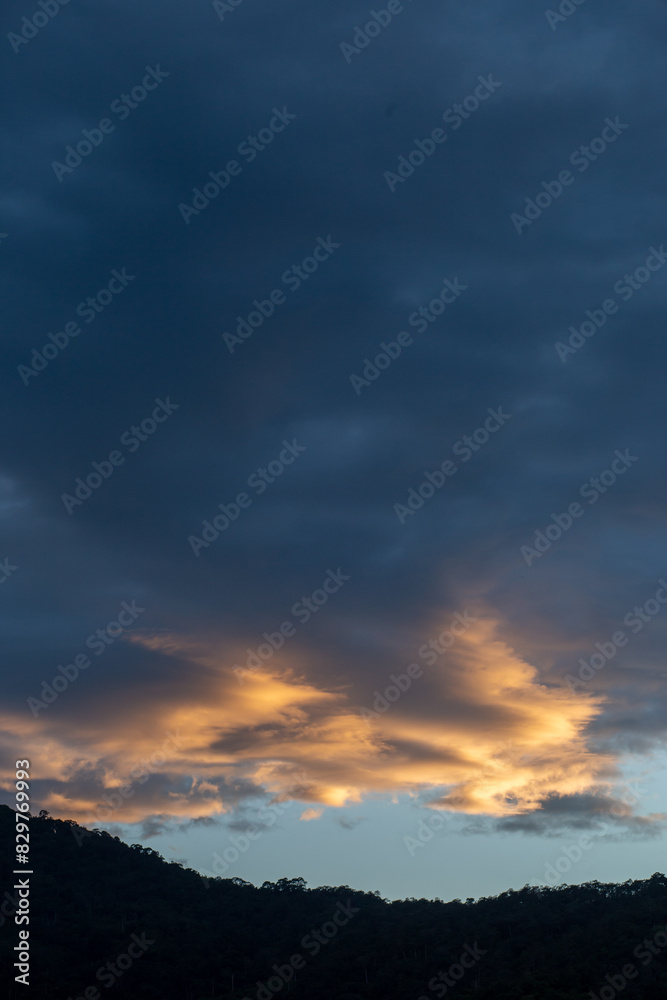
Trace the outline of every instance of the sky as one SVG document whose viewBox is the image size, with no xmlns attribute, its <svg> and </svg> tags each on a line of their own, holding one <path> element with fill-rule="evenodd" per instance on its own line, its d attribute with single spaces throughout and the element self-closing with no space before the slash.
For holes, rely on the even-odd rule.
<svg viewBox="0 0 667 1000">
<path fill-rule="evenodd" d="M 30 759 L 31 807 L 144 844 L 203 874 L 262 881 L 303 875 L 310 885 L 344 883 L 398 897 L 474 898 L 525 885 L 648 877 L 661 869 L 667 810 L 666 578 L 664 429 L 665 295 L 664 95 L 659 84 L 667 38 L 667 6 L 657 0 L 568 2 L 545 9 L 529 0 L 310 4 L 302 0 L 138 4 L 127 0 L 24 1 L 3 11 L 2 75 L 11 95 L 0 136 L 3 323 L 0 598 L 3 631 L 0 724 L 2 802 L 13 803 L 15 760 Z"/>
</svg>

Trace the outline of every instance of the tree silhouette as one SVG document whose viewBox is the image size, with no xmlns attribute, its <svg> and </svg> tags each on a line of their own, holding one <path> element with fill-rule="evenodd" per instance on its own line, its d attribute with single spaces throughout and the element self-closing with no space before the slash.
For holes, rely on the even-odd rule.
<svg viewBox="0 0 667 1000">
<path fill-rule="evenodd" d="M 54 820 L 44 809 L 31 823 L 30 943 L 32 995 L 42 1000 L 84 997 L 87 987 L 107 995 L 98 975 L 137 939 L 151 942 L 113 982 L 109 1000 L 282 1000 L 437 1000 L 447 981 L 446 1000 L 586 1000 L 608 994 L 629 962 L 638 973 L 623 984 L 621 1000 L 663 1000 L 667 992 L 667 878 L 658 872 L 648 879 L 617 884 L 588 883 L 555 888 L 528 886 L 477 900 L 385 900 L 376 892 L 360 892 L 345 886 L 308 888 L 304 879 L 283 877 L 258 888 L 239 877 L 205 879 L 196 872 L 165 861 L 158 852 L 137 844 L 130 846 L 103 831 L 87 831 L 71 821 Z M 0 909 L 0 959 L 5 997 L 14 1000 L 25 995 L 13 969 L 17 933 L 9 888 Z M 0 834 L 5 845 L 14 842 L 15 812 L 0 806 Z M 9 850 L 0 863 L 3 884 L 10 888 L 15 882 Z M 317 954 L 305 944 L 313 930 L 324 930 Z M 350 920 L 337 926 L 332 917 L 347 906 Z M 465 973 L 460 958 L 480 952 Z M 295 954 L 304 960 L 297 969 L 290 964 Z M 637 955 L 646 940 L 652 946 Z"/>
</svg>

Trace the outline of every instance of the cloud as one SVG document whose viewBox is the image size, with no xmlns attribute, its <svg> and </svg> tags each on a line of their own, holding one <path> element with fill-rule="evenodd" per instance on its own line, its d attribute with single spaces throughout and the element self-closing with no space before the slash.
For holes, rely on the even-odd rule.
<svg viewBox="0 0 667 1000">
<path fill-rule="evenodd" d="M 540 810 L 526 815 L 503 817 L 482 832 L 520 832 L 556 837 L 570 830 L 598 831 L 603 830 L 605 839 L 611 841 L 651 839 L 663 834 L 667 828 L 667 813 L 653 813 L 646 815 L 634 815 L 634 807 L 641 797 L 621 787 L 614 796 L 606 789 L 594 789 L 587 794 L 561 796 L 556 793 L 550 794 L 541 804 Z M 471 829 L 465 832 L 481 832 Z"/>
<path fill-rule="evenodd" d="M 306 822 L 315 820 L 320 819 L 323 813 L 323 809 L 308 808 L 299 817 L 300 821 L 304 821 Z"/>
<path fill-rule="evenodd" d="M 219 814 L 237 815 L 255 797 L 310 802 L 301 819 L 319 819 L 324 806 L 343 807 L 377 794 L 419 794 L 430 808 L 497 818 L 584 812 L 594 815 L 601 802 L 588 793 L 619 775 L 619 759 L 592 747 L 589 728 L 603 709 L 603 698 L 575 696 L 566 688 L 542 684 L 537 671 L 498 637 L 499 622 L 479 614 L 477 622 L 432 666 L 423 665 L 421 674 L 397 702 L 368 722 L 358 706 L 363 697 L 357 675 L 340 670 L 337 685 L 325 684 L 316 657 L 299 647 L 239 682 L 233 670 L 234 649 L 225 654 L 224 645 L 171 635 L 134 633 L 132 645 L 187 664 L 188 687 L 163 685 L 157 694 L 138 676 L 130 687 L 132 712 L 120 715 L 111 695 L 92 704 L 88 722 L 71 738 L 67 717 L 45 713 L 38 721 L 42 744 L 34 778 L 41 800 L 52 813 L 86 821 L 94 814 L 126 823 L 144 821 L 151 836 L 175 821 L 213 822 Z M 442 626 L 433 622 L 422 635 L 438 634 Z M 143 719 L 140 739 L 134 719 Z"/>
<path fill-rule="evenodd" d="M 102 6 L 80 23 L 72 5 L 6 66 L 18 96 L 2 127 L 4 304 L 8 349 L 0 399 L 8 434 L 0 476 L 0 520 L 5 554 L 19 569 L 1 585 L 4 629 L 0 761 L 7 796 L 17 747 L 30 747 L 39 805 L 84 822 L 175 824 L 243 823 L 248 802 L 296 799 L 309 809 L 344 808 L 374 795 L 409 795 L 503 831 L 593 822 L 632 753 L 649 763 L 667 734 L 664 652 L 667 623 L 658 615 L 574 697 L 564 681 L 652 595 L 665 569 L 664 369 L 667 364 L 661 270 L 564 365 L 553 347 L 664 239 L 657 225 L 664 199 L 660 121 L 667 100 L 654 86 L 664 60 L 665 12 L 651 4 L 600 11 L 586 3 L 554 34 L 541 11 L 523 0 L 489 0 L 481 13 L 465 0 L 427 4 L 346 65 L 338 45 L 354 31 L 359 9 L 348 0 L 328 9 L 295 0 L 290 13 L 247 4 L 222 27 L 211 7 L 164 3 L 158 22 L 136 4 L 118 0 L 112 23 Z M 160 58 L 170 78 L 60 183 L 49 166 Z M 608 114 L 629 121 L 629 135 L 600 157 L 519 237 L 509 219 L 598 132 Z M 640 457 L 635 466 L 529 569 L 519 550 L 579 496 L 580 486 L 627 446 Z M 268 120 L 276 103 L 298 117 L 186 228 L 177 207 Z M 393 195 L 383 177 L 485 73 L 503 84 Z M 36 720 L 26 707 L 118 612 L 121 603 L 136 598 L 146 608 L 134 632 L 119 639 Z M 181 408 L 70 515 L 62 500 L 168 392 Z M 459 466 L 449 483 L 400 524 L 393 509 L 500 405 L 512 415 L 506 428 Z M 186 541 L 221 504 L 229 505 L 294 437 L 307 448 L 197 559 Z M 137 279 L 25 385 L 17 372 L 107 283 L 111 269 L 126 266 Z M 328 234 L 341 246 L 230 355 L 221 333 L 236 328 Z M 430 667 L 415 652 L 467 604 L 479 608 L 480 623 Z M 409 328 L 414 342 L 357 397 L 348 380 L 387 342 Z M 409 319 L 434 298 L 446 275 L 470 286 L 455 308 L 418 333 Z M 360 714 L 416 658 L 424 673 L 396 703 L 367 722 Z M 299 628 L 242 686 L 232 670 L 287 622 Z M 351 581 L 304 622 L 295 611 L 339 565 Z M 181 732 L 182 743 L 160 751 L 168 732 Z"/>
<path fill-rule="evenodd" d="M 361 823 L 365 821 L 365 817 L 360 817 L 350 818 L 343 815 L 334 817 L 334 821 L 344 829 L 348 830 L 352 830 Z"/>
</svg>

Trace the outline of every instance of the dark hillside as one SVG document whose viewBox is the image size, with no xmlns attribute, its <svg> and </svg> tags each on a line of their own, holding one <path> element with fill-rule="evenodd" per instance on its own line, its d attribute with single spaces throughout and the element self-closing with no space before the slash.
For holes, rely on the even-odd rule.
<svg viewBox="0 0 667 1000">
<path fill-rule="evenodd" d="M 0 836 L 3 844 L 0 955 L 4 996 L 97 1000 L 202 1000 L 209 997 L 260 1000 L 290 996 L 290 1000 L 413 1000 L 452 997 L 458 1000 L 591 1000 L 591 992 L 608 1000 L 621 991 L 625 1000 L 662 1000 L 667 994 L 667 879 L 658 873 L 648 880 L 606 885 L 595 883 L 554 889 L 529 887 L 466 903 L 410 899 L 393 902 L 343 886 L 308 889 L 298 877 L 256 887 L 235 878 L 206 881 L 192 870 L 164 861 L 155 851 L 136 845 L 130 847 L 104 832 L 87 833 L 74 824 L 45 817 L 31 820 L 31 888 L 30 909 L 31 983 L 28 989 L 14 982 L 13 950 L 18 938 L 12 912 L 14 812 L 0 806 Z"/>
</svg>

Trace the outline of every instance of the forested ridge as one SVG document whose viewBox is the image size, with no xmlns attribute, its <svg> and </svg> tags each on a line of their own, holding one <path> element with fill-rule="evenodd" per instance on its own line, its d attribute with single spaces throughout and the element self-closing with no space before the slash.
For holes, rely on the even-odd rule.
<svg viewBox="0 0 667 1000">
<path fill-rule="evenodd" d="M 628 1000 L 663 1000 L 667 992 L 667 878 L 659 873 L 646 880 L 612 884 L 591 883 L 554 888 L 528 886 L 476 901 L 412 899 L 391 902 L 346 886 L 307 888 L 301 878 L 284 878 L 257 888 L 239 879 L 203 879 L 197 872 L 166 861 L 151 848 L 126 844 L 102 831 L 88 833 L 74 823 L 45 816 L 31 819 L 30 988 L 15 983 L 13 965 L 18 932 L 12 910 L 15 812 L 0 806 L 2 901 L 0 920 L 0 958 L 4 996 L 97 1000 L 95 995 L 116 1000 L 244 1000 L 282 1000 L 413 1000 L 449 997 L 458 1000 L 592 1000 L 591 993 L 606 1000 L 620 994 Z"/>
</svg>

